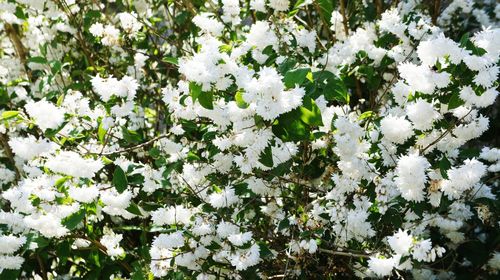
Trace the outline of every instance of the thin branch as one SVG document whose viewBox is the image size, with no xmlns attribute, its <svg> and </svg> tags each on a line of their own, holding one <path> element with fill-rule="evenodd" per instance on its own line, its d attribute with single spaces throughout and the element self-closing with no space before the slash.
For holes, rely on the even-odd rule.
<svg viewBox="0 0 500 280">
<path fill-rule="evenodd" d="M 4 28 L 10 40 L 14 46 L 16 53 L 20 60 L 30 81 L 31 81 L 32 77 L 31 71 L 30 70 L 27 65 L 27 60 L 26 49 L 22 43 L 16 30 L 10 23 L 4 23 Z"/>
<path fill-rule="evenodd" d="M 15 173 L 15 178 L 17 182 L 21 177 L 21 171 L 17 168 L 13 153 L 11 148 L 8 142 L 8 135 L 0 133 L 0 144 L 3 148 L 5 155 L 13 166 Z"/>
<path fill-rule="evenodd" d="M 321 252 L 327 253 L 333 255 L 337 255 L 351 257 L 365 258 L 369 258 L 371 256 L 367 254 L 351 253 L 353 252 L 337 251 L 331 250 L 319 248 L 318 250 Z"/>
<path fill-rule="evenodd" d="M 472 108 L 469 112 L 457 121 L 454 123 L 444 132 L 436 139 L 429 144 L 424 148 L 419 151 L 421 152 L 419 153 L 424 154 L 427 149 L 436 144 L 440 141 L 456 127 L 456 125 L 460 124 L 472 111 Z"/>
<path fill-rule="evenodd" d="M 132 151 L 144 147 L 153 143 L 159 140 L 167 137 L 167 135 L 165 134 L 161 134 L 163 135 L 158 136 L 138 145 L 130 147 L 120 150 L 112 152 L 102 153 L 90 153 L 96 155 L 100 155 L 104 156 L 120 154 Z"/>
</svg>

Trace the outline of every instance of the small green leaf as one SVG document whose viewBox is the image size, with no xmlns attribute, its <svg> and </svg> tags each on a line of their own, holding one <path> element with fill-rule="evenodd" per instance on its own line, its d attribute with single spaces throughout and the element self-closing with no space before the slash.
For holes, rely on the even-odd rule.
<svg viewBox="0 0 500 280">
<path fill-rule="evenodd" d="M 80 222 L 84 219 L 85 215 L 85 211 L 84 209 L 80 209 L 80 210 L 63 219 L 62 224 L 67 228 L 70 230 L 72 230 L 76 228 Z"/>
<path fill-rule="evenodd" d="M 466 103 L 464 101 L 460 99 L 459 94 L 460 93 L 454 93 L 451 97 L 448 104 L 448 110 L 454 109 L 459 107 L 461 106 Z"/>
<path fill-rule="evenodd" d="M 30 57 L 28 60 L 28 62 L 31 62 L 39 64 L 47 64 L 48 62 L 46 58 L 40 56 L 36 56 L 34 57 Z"/>
<path fill-rule="evenodd" d="M 295 109 L 290 112 L 280 115 L 277 120 L 273 124 L 272 131 L 276 136 L 285 141 L 297 141 L 309 139 L 310 133 L 309 126 L 301 120 L 301 113 L 299 109 Z"/>
<path fill-rule="evenodd" d="M 166 62 L 171 64 L 178 65 L 178 58 L 174 57 L 164 57 L 162 60 Z"/>
<path fill-rule="evenodd" d="M 447 158 L 446 156 L 442 156 L 444 157 L 440 160 L 439 165 L 440 172 L 441 174 L 444 179 L 448 179 L 447 171 L 452 167 L 450 166 L 452 166 L 450 162 Z"/>
<path fill-rule="evenodd" d="M 304 102 L 303 106 L 300 106 L 299 109 L 301 114 L 300 117 L 303 122 L 311 126 L 323 126 L 321 112 L 319 108 L 311 98 L 304 100 Z"/>
<path fill-rule="evenodd" d="M 373 115 L 373 111 L 367 111 L 363 113 L 358 117 L 358 120 L 362 120 L 368 118 L 369 118 Z"/>
<path fill-rule="evenodd" d="M 108 131 L 104 129 L 102 123 L 100 123 L 98 129 L 98 138 L 100 142 L 104 144 L 104 139 L 107 132 Z"/>
<path fill-rule="evenodd" d="M 287 88 L 291 88 L 295 86 L 296 85 L 300 85 L 305 81 L 307 76 L 311 69 L 307 68 L 300 68 L 294 70 L 288 71 L 284 76 L 284 80 L 283 78 L 284 83 Z"/>
<path fill-rule="evenodd" d="M 243 96 L 243 92 L 239 91 L 235 93 L 235 101 L 238 107 L 244 109 L 248 107 L 249 105 L 244 101 Z"/>
<path fill-rule="evenodd" d="M 281 231 L 286 229 L 290 227 L 290 222 L 288 218 L 283 219 L 285 220 L 280 221 L 280 223 L 278 225 L 278 231 L 281 232 Z"/>
<path fill-rule="evenodd" d="M 131 202 L 131 204 L 125 209 L 129 212 L 135 215 L 142 216 L 142 214 L 139 207 L 138 206 L 138 205 L 133 202 Z"/>
<path fill-rule="evenodd" d="M 214 108 L 213 105 L 213 93 L 211 92 L 204 92 L 199 95 L 199 102 L 201 106 L 207 109 L 211 110 Z"/>
<path fill-rule="evenodd" d="M 4 111 L 3 113 L 2 111 L 1 118 L 2 120 L 6 120 L 11 119 L 19 115 L 19 111 Z"/>
<path fill-rule="evenodd" d="M 117 165 L 113 174 L 113 178 L 112 181 L 113 185 L 119 193 L 122 193 L 127 187 L 128 183 L 126 175 L 124 171 L 118 166 Z"/>
<path fill-rule="evenodd" d="M 262 153 L 261 153 L 259 161 L 260 162 L 264 165 L 268 167 L 273 167 L 272 149 L 271 146 L 267 146 L 269 147 L 266 147 Z"/>
<path fill-rule="evenodd" d="M 317 0 L 317 4 L 319 8 L 320 16 L 328 23 L 330 23 L 333 10 L 334 10 L 334 3 L 336 2 L 329 0 Z"/>
<path fill-rule="evenodd" d="M 268 245 L 262 242 L 258 242 L 258 244 L 260 248 L 260 257 L 263 259 L 273 258 L 274 254 L 272 252 L 269 248 Z"/>
<path fill-rule="evenodd" d="M 62 68 L 62 63 L 58 61 L 53 61 L 50 63 L 52 74 L 56 75 L 54 74 L 58 73 Z"/>
<path fill-rule="evenodd" d="M 196 82 L 192 82 L 189 84 L 190 94 L 192 98 L 193 102 L 195 102 L 201 94 L 202 92 L 202 86 L 195 83 Z"/>
</svg>

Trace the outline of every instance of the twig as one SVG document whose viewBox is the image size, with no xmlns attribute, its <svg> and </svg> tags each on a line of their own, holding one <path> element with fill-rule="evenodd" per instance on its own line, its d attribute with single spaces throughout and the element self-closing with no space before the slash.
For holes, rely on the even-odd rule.
<svg viewBox="0 0 500 280">
<path fill-rule="evenodd" d="M 349 31 L 348 20 L 345 11 L 345 4 L 344 0 L 339 0 L 340 8 L 340 12 L 342 16 L 343 20 L 344 31 L 347 38 L 348 34 L 349 36 Z"/>
<path fill-rule="evenodd" d="M 337 255 L 351 257 L 368 258 L 371 257 L 367 254 L 363 254 L 348 252 L 341 251 L 337 251 L 320 248 L 319 247 L 319 251 L 333 255 Z"/>
<path fill-rule="evenodd" d="M 159 140 L 167 137 L 166 133 L 162 135 L 158 136 L 143 143 L 139 144 L 135 146 L 130 147 L 120 150 L 112 152 L 103 153 L 97 154 L 99 155 L 105 156 L 119 154 L 124 153 L 138 149 L 146 146 L 155 142 Z M 90 153 L 92 154 L 96 154 L 97 153 Z"/>
<path fill-rule="evenodd" d="M 21 177 L 21 171 L 17 168 L 16 163 L 14 159 L 14 155 L 10 146 L 8 143 L 8 135 L 0 133 L 0 143 L 3 148 L 5 154 L 8 159 L 13 166 L 15 171 L 15 178 L 17 182 Z"/>
<path fill-rule="evenodd" d="M 6 32 L 6 33 L 13 44 L 17 55 L 19 58 L 21 62 L 30 81 L 31 81 L 32 77 L 31 71 L 29 69 L 27 65 L 27 62 L 26 49 L 22 43 L 16 30 L 12 25 L 8 23 L 4 23 L 4 28 Z"/>
<path fill-rule="evenodd" d="M 434 0 L 434 9 L 432 17 L 432 24 L 436 25 L 438 16 L 439 16 L 440 12 L 441 1 L 439 0 Z"/>
<path fill-rule="evenodd" d="M 45 268 L 43 261 L 40 256 L 40 255 L 35 253 L 36 258 L 38 263 L 39 264 L 42 276 L 41 276 L 43 280 L 47 280 L 48 279 L 47 276 L 47 270 Z"/>
<path fill-rule="evenodd" d="M 447 134 L 451 133 L 452 130 L 472 112 L 472 108 L 468 113 L 454 123 L 444 132 L 436 139 L 429 144 L 424 148 L 419 151 L 421 152 L 419 153 L 424 154 L 426 150 L 437 143 L 444 138 Z"/>
</svg>

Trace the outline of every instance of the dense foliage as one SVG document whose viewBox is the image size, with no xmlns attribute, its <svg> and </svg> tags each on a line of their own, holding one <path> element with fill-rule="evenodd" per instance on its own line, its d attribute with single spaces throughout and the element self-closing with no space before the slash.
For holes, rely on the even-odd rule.
<svg viewBox="0 0 500 280">
<path fill-rule="evenodd" d="M 500 206 L 499 201 L 500 149 L 475 141 L 489 129 L 498 90 L 500 47 L 500 6 L 495 1 L 447 0 L 374 1 L 330 0 L 0 0 L 0 279 L 243 279 L 326 279 L 395 277 L 409 279 L 496 278 L 500 269 Z"/>
</svg>

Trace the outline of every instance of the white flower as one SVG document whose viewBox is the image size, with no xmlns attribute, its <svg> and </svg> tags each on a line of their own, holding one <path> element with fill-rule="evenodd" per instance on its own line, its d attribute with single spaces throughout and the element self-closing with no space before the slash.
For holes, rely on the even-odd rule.
<svg viewBox="0 0 500 280">
<path fill-rule="evenodd" d="M 95 23 L 90 26 L 89 31 L 93 36 L 97 37 L 101 37 L 103 35 L 104 31 L 104 27 L 102 23 Z"/>
<path fill-rule="evenodd" d="M 46 162 L 45 166 L 54 172 L 56 172 L 68 175 L 75 177 L 90 178 L 94 177 L 95 175 L 104 165 L 100 160 L 88 159 L 83 158 L 78 154 L 72 151 L 62 151 L 56 155 L 49 158 Z"/>
<path fill-rule="evenodd" d="M 232 187 L 227 187 L 219 193 L 214 193 L 210 194 L 208 198 L 208 202 L 215 208 L 229 207 L 230 206 L 239 202 L 239 199 L 234 190 Z"/>
<path fill-rule="evenodd" d="M 450 75 L 446 72 L 436 73 L 431 70 L 428 66 L 424 65 L 420 65 L 418 66 L 409 62 L 399 64 L 398 68 L 400 75 L 407 83 L 411 88 L 413 92 L 417 91 L 426 94 L 432 94 L 436 87 L 443 88 L 447 86 L 450 82 Z"/>
<path fill-rule="evenodd" d="M 192 19 L 193 23 L 205 33 L 209 33 L 215 36 L 219 36 L 221 35 L 224 28 L 224 27 L 223 23 L 219 22 L 219 21 L 211 17 L 213 15 L 206 13 L 204 13 L 200 15 L 197 15 Z"/>
<path fill-rule="evenodd" d="M 394 259 L 395 258 L 385 258 L 371 257 L 368 261 L 368 265 L 370 270 L 371 271 L 376 275 L 379 277 L 390 276 L 393 269 L 393 268 L 397 265 Z"/>
<path fill-rule="evenodd" d="M 403 117 L 399 117 L 391 115 L 388 115 L 381 120 L 380 125 L 381 131 L 385 138 L 393 143 L 402 144 L 409 138 L 413 135 L 413 131 L 411 123 Z"/>
<path fill-rule="evenodd" d="M 19 249 L 22 245 L 26 243 L 26 237 L 22 236 L 21 237 L 17 237 L 13 235 L 0 235 L 0 254 L 12 254 Z"/>
<path fill-rule="evenodd" d="M 239 250 L 235 253 L 230 255 L 230 259 L 231 265 L 232 265 L 239 271 L 244 270 L 259 263 L 261 259 L 260 258 L 260 248 L 257 244 L 253 244 L 249 249 L 245 250 Z"/>
<path fill-rule="evenodd" d="M 94 201 L 99 195 L 99 191 L 97 187 L 95 186 L 82 187 L 70 186 L 68 190 L 68 194 L 69 194 L 71 198 L 77 201 L 85 203 L 90 203 Z"/>
<path fill-rule="evenodd" d="M 499 73 L 499 67 L 497 66 L 491 66 L 480 70 L 479 72 L 473 80 L 475 84 L 480 85 L 484 87 L 491 87 L 496 80 L 497 82 L 497 78 Z"/>
<path fill-rule="evenodd" d="M 498 91 L 494 88 L 487 89 L 482 95 L 478 96 L 473 90 L 470 86 L 464 86 L 460 91 L 460 98 L 465 101 L 465 104 L 470 107 L 471 106 L 475 106 L 481 108 L 487 107 L 493 104 L 495 100 L 498 95 Z"/>
<path fill-rule="evenodd" d="M 435 39 L 430 40 L 421 42 L 417 48 L 417 53 L 421 61 L 426 65 L 433 66 L 438 60 L 441 64 L 445 64 L 445 57 L 449 59 L 450 62 L 454 64 L 458 64 L 462 61 L 465 51 L 461 48 L 460 48 L 459 44 L 441 34 L 440 36 Z"/>
<path fill-rule="evenodd" d="M 57 145 L 54 143 L 44 139 L 37 139 L 32 134 L 27 137 L 14 137 L 9 140 L 9 144 L 14 154 L 15 154 L 19 157 L 24 160 L 30 160 L 38 156 L 43 154 L 52 152 L 56 149 Z"/>
<path fill-rule="evenodd" d="M 137 81 L 131 77 L 125 76 L 120 80 L 113 77 L 102 78 L 98 75 L 91 79 L 92 86 L 94 91 L 100 96 L 101 100 L 105 101 L 105 102 L 109 101 L 112 96 L 116 96 L 120 97 L 127 98 L 127 100 L 133 100 L 139 87 Z"/>
<path fill-rule="evenodd" d="M 24 221 L 28 227 L 32 228 L 39 231 L 43 235 L 48 238 L 61 237 L 67 234 L 69 230 L 61 225 L 61 219 L 57 217 L 50 213 L 44 215 L 32 215 L 24 217 Z"/>
<path fill-rule="evenodd" d="M 222 222 L 218 224 L 217 229 L 217 235 L 222 238 L 225 238 L 231 235 L 233 235 L 239 233 L 239 229 L 238 226 L 228 222 Z"/>
<path fill-rule="evenodd" d="M 285 11 L 289 9 L 290 1 L 288 0 L 269 0 L 269 4 L 268 5 L 276 11 Z"/>
<path fill-rule="evenodd" d="M 488 267 L 492 269 L 494 271 L 492 272 L 498 273 L 496 272 L 500 271 L 500 252 L 496 251 L 493 255 L 488 261 Z"/>
<path fill-rule="evenodd" d="M 393 251 L 397 254 L 404 255 L 408 253 L 410 248 L 411 248 L 413 240 L 412 236 L 407 233 L 406 231 L 402 231 L 400 228 L 397 233 L 396 233 L 392 236 L 388 237 L 388 242 Z"/>
<path fill-rule="evenodd" d="M 154 239 L 152 245 L 161 249 L 167 249 L 178 248 L 184 246 L 184 239 L 183 235 L 181 231 L 176 231 L 176 232 L 169 234 L 161 234 Z"/>
<path fill-rule="evenodd" d="M 254 46 L 260 51 L 264 50 L 268 46 L 270 45 L 277 49 L 278 39 L 274 32 L 270 28 L 269 24 L 264 21 L 258 21 L 252 25 L 250 30 L 246 37 L 247 38 L 246 42 L 252 46 Z"/>
<path fill-rule="evenodd" d="M 27 112 L 34 120 L 35 124 L 43 130 L 51 129 L 55 129 L 59 127 L 64 121 L 64 110 L 47 101 L 44 99 L 37 102 L 30 101 L 24 106 Z"/>
<path fill-rule="evenodd" d="M 443 181 L 441 185 L 441 189 L 445 195 L 451 198 L 457 198 L 465 191 L 471 188 L 476 184 L 479 183 L 481 178 L 486 174 L 487 170 L 485 165 L 481 162 L 475 159 L 470 160 L 465 160 L 463 165 L 457 168 L 453 168 L 447 171 L 448 179 Z"/>
<path fill-rule="evenodd" d="M 313 239 L 309 239 L 311 240 L 302 240 L 299 245 L 299 246 L 305 250 L 306 250 L 311 254 L 315 253 L 316 252 L 318 247 L 316 241 Z"/>
<path fill-rule="evenodd" d="M 251 0 L 250 3 L 251 10 L 252 9 L 256 11 L 265 13 L 266 12 L 265 1 L 266 0 Z"/>
<path fill-rule="evenodd" d="M 181 205 L 173 206 L 167 208 L 161 208 L 151 213 L 152 220 L 155 225 L 162 225 L 169 224 L 167 225 L 178 224 L 186 224 L 190 223 L 190 221 L 192 214 L 192 210 L 188 209 Z"/>
<path fill-rule="evenodd" d="M 430 167 L 430 164 L 425 157 L 420 156 L 417 154 L 409 154 L 400 158 L 397 164 L 396 171 L 397 178 L 395 178 L 395 183 L 400 191 L 403 198 L 410 201 L 422 201 L 424 198 L 424 190 L 425 184 L 427 180 L 426 170 Z"/>
<path fill-rule="evenodd" d="M 490 162 L 493 162 L 500 161 L 500 149 L 498 148 L 494 148 L 484 147 L 481 151 L 480 158 Z"/>
<path fill-rule="evenodd" d="M 419 99 L 412 103 L 407 105 L 406 109 L 408 117 L 412 122 L 415 129 L 422 130 L 427 130 L 432 128 L 433 123 L 435 119 L 439 118 L 439 113 L 435 110 L 433 104 L 429 103 L 422 99 Z"/>
<path fill-rule="evenodd" d="M 427 259 L 427 255 L 430 251 L 432 248 L 432 243 L 429 238 L 418 242 L 415 244 L 412 250 L 412 257 L 418 261 L 423 261 Z"/>
<path fill-rule="evenodd" d="M 137 19 L 137 15 L 134 13 L 136 12 L 128 13 L 123 12 L 125 13 L 120 13 L 116 16 L 119 18 L 120 22 L 120 26 L 128 33 L 133 36 L 134 35 L 142 28 L 142 23 L 140 23 Z"/>
<path fill-rule="evenodd" d="M 244 232 L 246 233 L 241 233 L 229 235 L 227 238 L 233 245 L 237 246 L 241 246 L 248 242 L 252 239 L 252 232 Z"/>
<path fill-rule="evenodd" d="M 106 247 L 106 254 L 113 258 L 121 255 L 124 254 L 124 249 L 120 247 L 120 246 L 119 242 L 123 239 L 123 235 L 114 233 L 111 229 L 101 237 L 100 242 L 100 243 Z"/>
<path fill-rule="evenodd" d="M 25 259 L 19 256 L 0 255 L 0 271 L 4 270 L 5 269 L 15 270 L 20 269 Z"/>
</svg>

